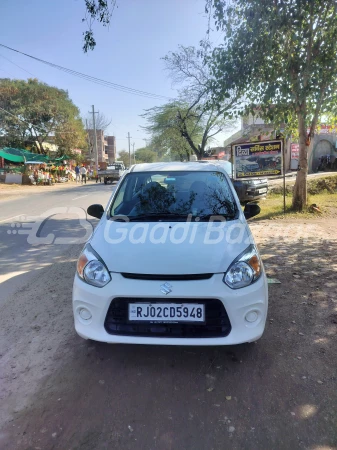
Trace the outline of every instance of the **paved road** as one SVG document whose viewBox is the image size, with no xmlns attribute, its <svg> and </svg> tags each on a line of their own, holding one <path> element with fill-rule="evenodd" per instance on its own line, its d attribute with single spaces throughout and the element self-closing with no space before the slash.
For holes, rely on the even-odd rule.
<svg viewBox="0 0 337 450">
<path fill-rule="evenodd" d="M 336 176 L 337 174 L 336 172 L 318 172 L 320 173 L 316 173 L 308 174 L 308 180 L 314 179 L 317 178 L 324 178 L 330 176 Z M 283 183 L 283 177 L 280 177 L 276 178 L 272 178 L 268 179 L 268 182 L 269 186 L 278 185 Z M 289 183 L 295 183 L 296 179 L 297 172 L 291 172 L 286 174 L 286 182 Z"/>
<path fill-rule="evenodd" d="M 4 300 L 6 296 L 21 285 L 25 284 L 32 275 L 31 269 L 37 270 L 60 261 L 67 253 L 71 244 L 67 243 L 68 237 L 72 242 L 77 240 L 80 245 L 92 230 L 92 225 L 97 221 L 89 216 L 87 221 L 85 212 L 88 205 L 99 202 L 105 206 L 114 187 L 110 185 L 88 183 L 84 185 L 64 187 L 50 191 L 46 186 L 46 191 L 32 195 L 27 194 L 13 200 L 0 202 L 0 240 L 1 246 L 0 275 L 0 283 L 7 281 L 2 287 L 0 295 L 0 301 Z M 26 276 L 15 279 L 11 284 L 10 280 L 15 276 L 26 274 Z M 50 234 L 49 239 L 45 239 Z"/>
<path fill-rule="evenodd" d="M 82 244 L 56 244 L 56 238 L 84 238 L 86 230 L 73 212 L 61 210 L 47 220 L 37 234 L 37 242 L 29 244 L 26 236 L 7 232 L 23 229 L 11 226 L 17 215 L 42 215 L 48 210 L 60 207 L 86 207 L 92 203 L 107 203 L 111 186 L 86 185 L 0 204 L 0 273 L 3 278 L 0 287 L 0 450 L 7 450 L 106 450 L 164 450 L 301 449 L 320 450 L 337 449 L 336 414 L 335 327 L 329 314 L 333 314 L 336 286 L 335 269 L 328 263 L 337 250 L 336 241 L 327 244 L 314 241 L 311 247 L 296 241 L 275 246 L 275 232 L 270 230 L 270 240 L 264 239 L 264 252 L 271 274 L 281 280 L 283 284 L 271 286 L 271 319 L 263 339 L 256 344 L 219 348 L 181 348 L 110 345 L 84 341 L 75 334 L 72 321 L 71 290 L 76 260 Z M 313 260 L 324 268 L 318 281 L 311 273 Z M 323 295 L 319 290 L 322 276 L 329 288 Z M 52 244 L 40 243 L 52 232 L 54 236 Z M 254 232 L 266 233 L 254 223 Z M 294 271 L 301 274 L 299 280 L 291 275 Z M 306 301 L 308 291 L 316 293 Z M 324 264 L 319 260 L 321 253 L 325 256 Z M 286 234 L 282 228 L 279 239 Z"/>
</svg>

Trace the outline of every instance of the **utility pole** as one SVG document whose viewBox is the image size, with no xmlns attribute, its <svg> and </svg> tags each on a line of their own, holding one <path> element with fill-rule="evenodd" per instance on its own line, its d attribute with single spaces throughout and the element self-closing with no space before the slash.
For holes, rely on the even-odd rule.
<svg viewBox="0 0 337 450">
<path fill-rule="evenodd" d="M 93 104 L 92 107 L 92 112 L 93 120 L 94 138 L 94 143 L 95 159 L 95 163 L 97 173 L 98 171 L 98 155 L 97 140 L 96 125 L 96 121 L 95 114 L 98 114 L 98 112 L 95 112 L 95 109 Z"/>
<path fill-rule="evenodd" d="M 135 148 L 135 143 L 132 144 L 133 148 L 133 155 L 134 165 L 135 163 L 135 153 L 134 146 Z"/>
<path fill-rule="evenodd" d="M 128 140 L 129 156 L 129 169 L 131 166 L 131 154 L 130 141 L 131 137 L 129 131 L 128 133 L 128 137 L 127 135 Z"/>
<path fill-rule="evenodd" d="M 88 157 L 92 156 L 91 155 L 92 150 L 91 145 L 89 133 L 88 122 L 87 118 L 86 120 L 86 129 L 87 135 L 88 151 Z"/>
</svg>

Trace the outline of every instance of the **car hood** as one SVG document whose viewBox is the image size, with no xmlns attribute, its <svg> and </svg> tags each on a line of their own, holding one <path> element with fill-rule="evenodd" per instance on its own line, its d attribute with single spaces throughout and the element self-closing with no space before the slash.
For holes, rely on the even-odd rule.
<svg viewBox="0 0 337 450">
<path fill-rule="evenodd" d="M 221 273 L 226 271 L 235 258 L 254 242 L 245 220 L 241 218 L 233 221 L 208 223 L 170 222 L 141 222 L 123 223 L 109 220 L 102 218 L 91 239 L 90 244 L 103 260 L 111 272 L 122 272 L 142 274 L 184 274 Z"/>
</svg>

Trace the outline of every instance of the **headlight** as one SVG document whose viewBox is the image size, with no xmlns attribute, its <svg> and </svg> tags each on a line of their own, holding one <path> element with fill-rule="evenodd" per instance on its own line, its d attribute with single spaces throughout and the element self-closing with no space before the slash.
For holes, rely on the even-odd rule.
<svg viewBox="0 0 337 450">
<path fill-rule="evenodd" d="M 256 249 L 254 245 L 250 245 L 238 258 L 236 258 L 226 273 L 223 280 L 229 287 L 233 289 L 237 289 L 245 287 L 251 284 L 259 278 L 262 272 L 262 264 Z"/>
<path fill-rule="evenodd" d="M 93 250 L 89 243 L 84 249 L 79 258 L 77 264 L 77 273 L 82 280 L 94 286 L 99 287 L 103 287 L 110 282 L 111 279 L 110 274 L 104 263 L 97 253 Z"/>
</svg>

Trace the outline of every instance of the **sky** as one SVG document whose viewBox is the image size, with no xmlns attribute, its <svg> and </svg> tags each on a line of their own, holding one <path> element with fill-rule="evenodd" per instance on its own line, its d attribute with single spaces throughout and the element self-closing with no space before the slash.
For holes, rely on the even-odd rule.
<svg viewBox="0 0 337 450">
<path fill-rule="evenodd" d="M 86 23 L 81 21 L 85 14 L 84 0 L 0 0 L 0 43 L 34 56 L 76 71 L 132 88 L 173 98 L 177 96 L 178 85 L 173 87 L 161 59 L 169 52 L 178 50 L 178 45 L 197 46 L 206 35 L 208 20 L 204 11 L 205 0 L 118 0 L 109 27 L 104 27 L 98 23 L 93 26 L 97 44 L 95 49 L 85 54 L 82 49 L 83 41 L 83 33 L 86 29 Z M 127 133 L 131 134 L 131 144 L 135 142 L 135 149 L 145 147 L 145 140 L 150 136 L 140 127 L 145 125 L 145 120 L 139 116 L 147 109 L 164 104 L 165 100 L 155 100 L 117 91 L 70 75 L 14 52 L 0 47 L 0 77 L 21 79 L 36 78 L 46 83 L 68 91 L 71 99 L 81 111 L 82 117 L 86 117 L 92 105 L 112 121 L 105 134 L 116 136 L 117 152 L 128 148 Z M 213 145 L 221 145 L 226 135 L 221 134 Z M 212 38 L 213 42 L 220 41 L 221 37 L 214 32 Z"/>
</svg>

